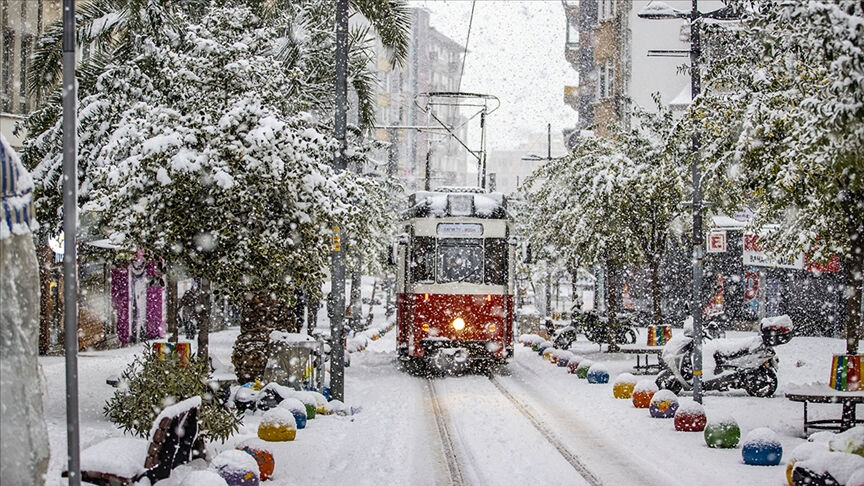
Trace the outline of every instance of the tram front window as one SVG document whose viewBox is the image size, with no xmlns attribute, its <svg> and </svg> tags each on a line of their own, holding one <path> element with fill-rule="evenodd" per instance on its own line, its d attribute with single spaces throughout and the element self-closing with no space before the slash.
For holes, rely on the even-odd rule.
<svg viewBox="0 0 864 486">
<path fill-rule="evenodd" d="M 461 239 L 449 240 L 443 239 L 439 241 L 438 252 L 438 283 L 456 282 L 483 283 L 483 251 L 482 240 L 468 239 Z"/>
</svg>

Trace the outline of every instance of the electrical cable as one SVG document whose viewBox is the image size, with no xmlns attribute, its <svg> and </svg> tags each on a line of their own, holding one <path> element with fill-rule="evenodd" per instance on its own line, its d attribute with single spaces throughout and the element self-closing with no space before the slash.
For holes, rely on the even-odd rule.
<svg viewBox="0 0 864 486">
<path fill-rule="evenodd" d="M 461 84 L 464 72 L 465 62 L 467 56 L 468 44 L 470 39 L 470 35 L 473 22 L 474 13 L 476 4 L 476 0 L 472 1 L 471 15 L 470 13 L 468 30 L 465 43 L 462 62 L 459 79 L 456 92 L 461 92 Z"/>
</svg>

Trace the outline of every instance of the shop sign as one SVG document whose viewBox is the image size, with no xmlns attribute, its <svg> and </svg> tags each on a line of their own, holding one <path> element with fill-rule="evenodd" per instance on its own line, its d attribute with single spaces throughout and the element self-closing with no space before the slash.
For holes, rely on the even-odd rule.
<svg viewBox="0 0 864 486">
<path fill-rule="evenodd" d="M 747 266 L 774 267 L 778 268 L 805 269 L 803 253 L 799 254 L 796 258 L 792 259 L 784 256 L 770 255 L 764 252 L 758 242 L 760 236 L 750 233 L 744 233 L 743 264 Z"/>
<path fill-rule="evenodd" d="M 707 253 L 725 253 L 727 244 L 727 235 L 726 231 L 711 231 L 708 236 L 706 249 Z"/>
</svg>

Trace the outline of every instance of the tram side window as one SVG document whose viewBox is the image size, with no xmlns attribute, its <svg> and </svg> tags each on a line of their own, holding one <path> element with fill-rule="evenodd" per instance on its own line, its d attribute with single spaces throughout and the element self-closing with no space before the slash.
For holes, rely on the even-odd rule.
<svg viewBox="0 0 864 486">
<path fill-rule="evenodd" d="M 434 281 L 435 277 L 435 237 L 414 237 L 411 253 L 411 273 L 412 281 L 416 282 L 427 281 Z"/>
<path fill-rule="evenodd" d="M 474 239 L 462 238 L 460 239 L 441 239 L 438 248 L 438 283 L 456 282 L 483 283 L 483 247 L 480 239 Z"/>
<path fill-rule="evenodd" d="M 502 238 L 487 238 L 485 241 L 485 261 L 484 284 L 503 285 L 507 283 L 508 276 L 507 253 L 508 249 L 506 240 Z"/>
</svg>

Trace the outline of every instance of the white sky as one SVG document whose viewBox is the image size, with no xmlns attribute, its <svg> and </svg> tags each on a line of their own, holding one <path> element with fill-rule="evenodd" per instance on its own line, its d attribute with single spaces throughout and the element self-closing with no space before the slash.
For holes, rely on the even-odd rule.
<svg viewBox="0 0 864 486">
<path fill-rule="evenodd" d="M 551 122 L 553 137 L 560 139 L 561 129 L 574 127 L 577 121 L 576 112 L 563 102 L 564 85 L 576 85 L 577 73 L 564 58 L 566 23 L 561 0 L 537 1 L 481 1 L 476 2 L 461 90 L 495 95 L 501 99 L 501 108 L 488 118 L 487 133 L 489 151 L 511 149 L 524 144 L 538 145 L 532 152 L 546 156 L 546 124 Z M 425 7 L 431 12 L 430 22 L 433 27 L 464 46 L 467 34 L 472 2 L 467 0 L 409 1 L 411 6 Z"/>
</svg>

